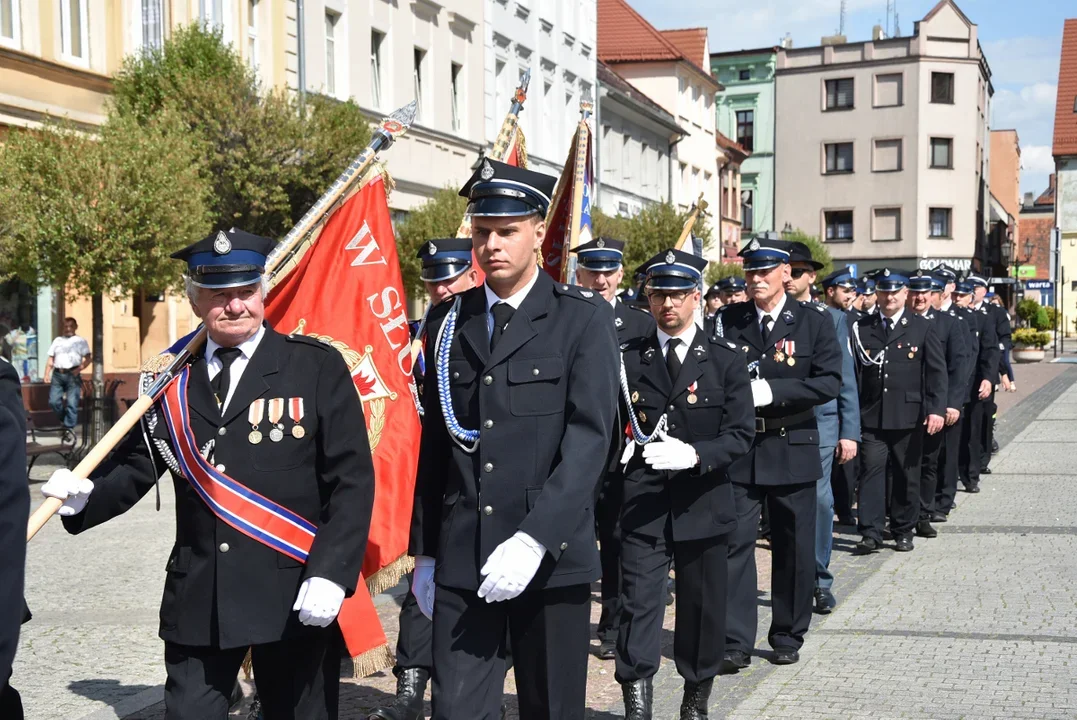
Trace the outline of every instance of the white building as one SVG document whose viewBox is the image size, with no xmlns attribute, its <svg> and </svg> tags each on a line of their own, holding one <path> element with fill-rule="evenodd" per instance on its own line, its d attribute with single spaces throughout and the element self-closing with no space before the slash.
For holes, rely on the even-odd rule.
<svg viewBox="0 0 1077 720">
<path fill-rule="evenodd" d="M 484 136 L 487 148 L 494 142 L 520 79 L 527 68 L 532 72 L 527 101 L 520 117 L 520 127 L 524 130 L 529 168 L 559 176 L 566 159 L 571 139 L 579 120 L 580 100 L 586 98 L 594 100 L 596 87 L 597 27 L 595 0 L 484 0 L 485 13 L 482 31 L 485 45 Z"/>
</svg>

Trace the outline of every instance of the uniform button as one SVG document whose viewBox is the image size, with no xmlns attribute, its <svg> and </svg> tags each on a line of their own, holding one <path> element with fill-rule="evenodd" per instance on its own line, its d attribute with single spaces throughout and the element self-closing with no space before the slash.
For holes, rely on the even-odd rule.
<svg viewBox="0 0 1077 720">
<path fill-rule="evenodd" d="M 488 419 L 484 421 L 483 426 L 485 429 L 489 429 L 493 427 L 494 423 L 492 420 Z"/>
<path fill-rule="evenodd" d="M 886 392 L 888 391 L 888 388 L 884 388 L 883 391 Z"/>
<path fill-rule="evenodd" d="M 568 545 L 567 543 L 563 543 L 560 545 L 560 549 L 563 551 L 567 549 Z"/>
<path fill-rule="evenodd" d="M 493 507 L 488 505 L 483 508 L 483 511 L 485 515 L 489 516 L 493 514 Z"/>
<path fill-rule="evenodd" d="M 675 409 L 674 405 L 670 404 L 668 407 L 669 412 L 670 411 L 672 411 Z"/>
<path fill-rule="evenodd" d="M 226 543 L 221 543 L 219 546 L 219 550 L 221 553 L 225 553 L 229 552 L 230 548 L 229 544 L 225 542 Z"/>
<path fill-rule="evenodd" d="M 670 424 L 669 428 L 671 429 L 669 430 L 674 430 L 676 429 L 676 425 L 674 424 Z"/>
<path fill-rule="evenodd" d="M 453 372 L 452 374 L 452 378 L 455 379 L 459 379 L 460 375 L 459 372 Z"/>
<path fill-rule="evenodd" d="M 532 373 L 533 376 L 538 376 L 540 373 L 539 369 L 537 368 L 533 368 Z"/>
<path fill-rule="evenodd" d="M 492 472 L 494 468 L 494 467 L 493 463 L 487 462 L 484 466 L 484 471 L 488 472 Z"/>
<path fill-rule="evenodd" d="M 222 436 L 226 435 L 227 431 L 225 427 L 220 427 L 217 434 L 220 436 Z"/>
<path fill-rule="evenodd" d="M 227 467 L 223 464 L 220 464 L 216 465 L 216 470 L 219 472 L 225 472 L 226 468 Z"/>
<path fill-rule="evenodd" d="M 492 376 L 491 375 L 487 375 L 483 377 L 483 383 L 488 386 L 492 384 L 493 380 Z"/>
</svg>

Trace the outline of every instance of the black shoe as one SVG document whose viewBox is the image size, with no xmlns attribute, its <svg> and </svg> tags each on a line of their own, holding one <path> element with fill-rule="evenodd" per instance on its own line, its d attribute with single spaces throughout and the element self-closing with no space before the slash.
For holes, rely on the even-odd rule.
<svg viewBox="0 0 1077 720">
<path fill-rule="evenodd" d="M 622 684 L 622 688 L 625 710 L 625 720 L 652 720 L 653 691 L 651 678 L 647 678 Z"/>
<path fill-rule="evenodd" d="M 850 526 L 856 526 L 856 520 L 854 516 L 850 515 L 844 515 L 846 516 L 839 515 L 835 521 L 835 525 Z"/>
<path fill-rule="evenodd" d="M 941 523 L 947 522 L 948 518 L 947 514 L 939 511 L 935 511 L 931 513 L 929 518 L 930 522 Z"/>
<path fill-rule="evenodd" d="M 749 653 L 741 650 L 727 650 L 724 655 L 722 668 L 722 672 L 726 674 L 735 673 L 740 670 L 749 667 L 751 663 L 751 657 Z"/>
<path fill-rule="evenodd" d="M 680 720 L 708 720 L 708 701 L 713 685 L 713 679 L 709 679 L 699 683 L 685 681 L 684 692 L 680 709 Z"/>
<path fill-rule="evenodd" d="M 772 662 L 776 665 L 790 665 L 799 662 L 799 654 L 797 650 L 786 648 L 783 648 L 774 650 L 775 654 Z"/>
<path fill-rule="evenodd" d="M 615 654 L 616 644 L 614 640 L 601 640 L 596 655 L 599 659 L 610 660 L 615 658 Z"/>
<path fill-rule="evenodd" d="M 869 537 L 864 537 L 855 545 L 855 552 L 858 554 L 868 554 L 878 552 L 881 548 L 881 542 Z"/>
<path fill-rule="evenodd" d="M 814 592 L 815 605 L 814 606 L 814 612 L 818 614 L 825 615 L 830 614 L 836 605 L 836 600 L 833 594 L 829 589 L 823 588 L 816 588 Z"/>
<path fill-rule="evenodd" d="M 980 474 L 983 475 L 985 474 L 989 475 L 993 473 L 989 467 L 985 467 L 981 469 Z"/>
<path fill-rule="evenodd" d="M 917 536 L 925 538 L 933 538 L 937 537 L 938 533 L 931 525 L 928 519 L 920 519 L 915 528 L 915 532 Z"/>
<path fill-rule="evenodd" d="M 965 484 L 964 488 L 966 492 L 973 494 L 979 493 L 981 490 L 980 485 L 978 481 Z"/>
<path fill-rule="evenodd" d="M 997 439 L 992 439 L 992 446 L 991 450 L 992 454 L 997 454 L 1000 449 L 999 443 L 998 443 Z"/>
<path fill-rule="evenodd" d="M 896 550 L 899 552 L 908 552 L 914 549 L 912 538 L 908 536 L 903 536 L 896 539 Z"/>
<path fill-rule="evenodd" d="M 425 720 L 423 697 L 430 674 L 425 668 L 405 668 L 400 670 L 397 679 L 396 699 L 389 705 L 375 709 L 369 716 L 369 720 Z"/>
</svg>

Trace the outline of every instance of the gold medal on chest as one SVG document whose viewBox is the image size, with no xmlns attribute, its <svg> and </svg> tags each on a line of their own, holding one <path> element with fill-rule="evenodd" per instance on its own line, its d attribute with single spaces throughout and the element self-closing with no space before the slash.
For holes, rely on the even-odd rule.
<svg viewBox="0 0 1077 720">
<path fill-rule="evenodd" d="M 304 428 L 300 425 L 294 425 L 291 431 L 292 436 L 297 439 L 301 439 L 305 436 L 305 432 Z"/>
<path fill-rule="evenodd" d="M 257 445 L 262 441 L 263 437 L 262 433 L 258 429 L 254 429 L 249 433 L 248 437 L 249 443 Z"/>
<path fill-rule="evenodd" d="M 780 363 L 784 362 L 786 357 L 784 352 L 778 350 L 773 357 L 775 362 Z"/>
<path fill-rule="evenodd" d="M 686 399 L 688 404 L 693 405 L 697 403 L 698 399 L 697 395 L 693 393 L 688 395 Z"/>
<path fill-rule="evenodd" d="M 631 396 L 631 400 L 634 404 L 635 403 L 639 401 L 639 395 L 638 391 L 633 391 L 632 395 Z"/>
<path fill-rule="evenodd" d="M 787 362 L 789 366 L 794 366 L 796 362 L 794 357 L 790 356 L 787 361 Z"/>
<path fill-rule="evenodd" d="M 259 426 L 264 416 L 265 406 L 265 399 L 256 399 L 249 407 L 248 416 L 248 420 L 251 425 L 252 429 L 247 438 L 251 444 L 258 445 L 263 439 L 263 435 L 260 430 Z"/>
</svg>

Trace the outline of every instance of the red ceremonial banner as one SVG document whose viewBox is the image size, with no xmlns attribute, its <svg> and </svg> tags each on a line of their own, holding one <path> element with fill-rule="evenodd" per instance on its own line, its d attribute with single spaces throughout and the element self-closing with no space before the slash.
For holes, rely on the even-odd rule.
<svg viewBox="0 0 1077 720">
<path fill-rule="evenodd" d="M 369 538 L 357 593 L 346 601 L 339 618 L 351 656 L 356 659 L 387 644 L 366 583 L 378 589 L 395 584 L 401 569 L 396 563 L 407 553 L 421 425 L 412 397 L 412 362 L 405 296 L 383 179 L 378 175 L 352 196 L 328 219 L 316 241 L 266 300 L 266 318 L 278 332 L 311 336 L 328 343 L 343 354 L 363 406 L 375 472 L 376 491 Z"/>
</svg>

